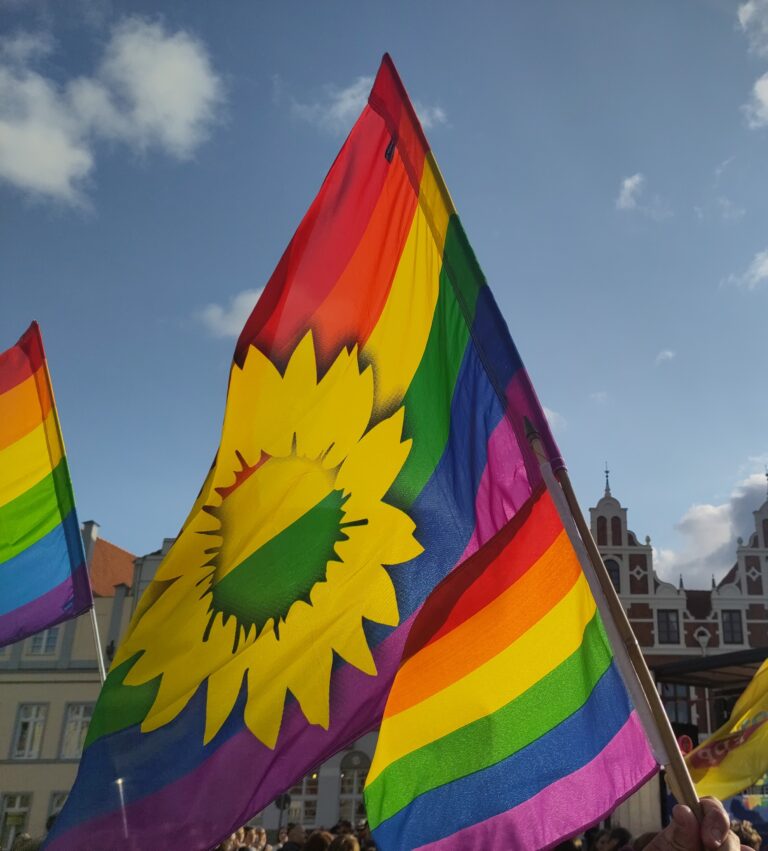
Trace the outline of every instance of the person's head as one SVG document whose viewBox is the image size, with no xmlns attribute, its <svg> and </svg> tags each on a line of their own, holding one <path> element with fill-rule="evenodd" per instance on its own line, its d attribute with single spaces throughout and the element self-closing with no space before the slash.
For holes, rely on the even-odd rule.
<svg viewBox="0 0 768 851">
<path fill-rule="evenodd" d="M 304 843 L 306 838 L 306 831 L 302 824 L 296 824 L 289 827 L 287 837 L 288 841 L 293 842 L 300 845 Z"/>
<path fill-rule="evenodd" d="M 310 835 L 305 843 L 303 851 L 327 851 L 334 837 L 330 832 L 322 830 L 315 830 Z"/>
<path fill-rule="evenodd" d="M 760 849 L 762 840 L 760 836 L 749 821 L 731 821 L 731 829 L 739 839 L 742 845 L 755 849 Z"/>
<path fill-rule="evenodd" d="M 261 826 L 257 826 L 253 828 L 254 832 L 254 842 L 252 843 L 256 849 L 263 849 L 267 844 L 267 834 L 265 828 Z"/>
<path fill-rule="evenodd" d="M 579 851 L 582 847 L 581 840 L 575 839 L 569 839 L 557 845 L 552 851 Z"/>
<path fill-rule="evenodd" d="M 328 851 L 360 851 L 360 846 L 356 837 L 351 834 L 339 834 L 334 838 L 329 847 Z"/>
<path fill-rule="evenodd" d="M 282 826 L 278 832 L 278 842 L 285 842 L 287 838 L 288 828 Z"/>
<path fill-rule="evenodd" d="M 246 831 L 245 827 L 241 827 L 236 830 L 232 836 L 234 840 L 241 845 L 245 843 L 244 842 Z"/>
<path fill-rule="evenodd" d="M 337 824 L 335 833 L 338 835 L 344 835 L 353 834 L 353 830 L 352 823 L 348 820 L 340 820 Z"/>
<path fill-rule="evenodd" d="M 256 846 L 256 828 L 251 826 L 246 826 L 244 833 L 244 844 L 250 846 Z"/>
<path fill-rule="evenodd" d="M 617 827 L 610 830 L 603 831 L 598 837 L 595 846 L 596 851 L 618 851 L 631 842 L 631 835 L 625 828 Z"/>
</svg>

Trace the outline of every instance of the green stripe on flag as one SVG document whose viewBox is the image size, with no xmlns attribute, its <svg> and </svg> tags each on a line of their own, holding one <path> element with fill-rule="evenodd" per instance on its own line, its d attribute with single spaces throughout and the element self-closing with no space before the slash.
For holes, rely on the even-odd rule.
<svg viewBox="0 0 768 851">
<path fill-rule="evenodd" d="M 403 438 L 413 438 L 413 445 L 406 461 L 387 498 L 400 506 L 410 506 L 428 481 L 443 454 L 449 436 L 452 398 L 469 337 L 468 321 L 473 322 L 478 293 L 484 281 L 458 218 L 454 215 L 450 220 L 446 236 L 438 295 L 429 336 L 422 359 L 404 398 L 405 414 Z M 462 308 L 457 299 L 457 290 L 464 304 Z M 449 279 L 449 269 L 454 280 Z"/>
<path fill-rule="evenodd" d="M 70 513 L 74 506 L 66 459 L 62 458 L 54 470 L 28 490 L 0 508 L 0 565 L 27 549 L 55 528 Z"/>
</svg>

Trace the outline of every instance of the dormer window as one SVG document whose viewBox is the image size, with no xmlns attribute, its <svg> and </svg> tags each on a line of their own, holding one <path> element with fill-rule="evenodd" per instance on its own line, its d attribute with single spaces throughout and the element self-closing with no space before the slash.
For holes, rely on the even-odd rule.
<svg viewBox="0 0 768 851">
<path fill-rule="evenodd" d="M 658 634 L 657 639 L 659 644 L 680 644 L 679 614 L 677 610 L 671 609 L 659 609 L 657 612 L 657 618 Z"/>
<path fill-rule="evenodd" d="M 743 630 L 741 610 L 724 610 L 721 612 L 723 644 L 743 644 Z"/>
</svg>

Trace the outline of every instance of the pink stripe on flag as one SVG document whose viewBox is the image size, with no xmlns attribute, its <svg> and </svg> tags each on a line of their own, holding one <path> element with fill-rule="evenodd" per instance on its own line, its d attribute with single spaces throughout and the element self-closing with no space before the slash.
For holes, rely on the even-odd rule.
<svg viewBox="0 0 768 851">
<path fill-rule="evenodd" d="M 439 840 L 419 847 L 433 851 L 450 851 L 457 848 L 488 848 L 495 847 L 548 849 L 602 819 L 638 788 L 658 770 L 637 714 L 633 711 L 625 724 L 598 756 L 580 769 L 552 784 L 519 806 Z"/>
<path fill-rule="evenodd" d="M 487 463 L 478 488 L 475 504 L 475 529 L 459 562 L 463 562 L 472 555 L 502 528 L 517 512 L 530 496 L 533 489 L 542 480 L 537 464 L 530 469 L 531 453 L 522 430 L 522 418 L 516 417 L 520 422 L 521 433 L 517 434 L 508 417 L 504 416 L 489 437 L 487 448 Z M 506 387 L 506 396 L 511 408 L 527 414 L 539 431 L 552 456 L 553 466 L 557 466 L 560 456 L 555 454 L 554 443 L 549 434 L 549 430 L 536 401 L 525 369 L 519 369 Z"/>
</svg>

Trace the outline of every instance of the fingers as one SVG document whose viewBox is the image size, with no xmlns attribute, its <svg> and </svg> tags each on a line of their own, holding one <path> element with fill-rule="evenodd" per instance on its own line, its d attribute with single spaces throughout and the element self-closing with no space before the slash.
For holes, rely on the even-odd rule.
<svg viewBox="0 0 768 851">
<path fill-rule="evenodd" d="M 689 807 L 678 804 L 673 809 L 671 823 L 664 832 L 670 849 L 676 851 L 697 851 L 701 848 L 700 833 L 700 824 Z"/>
<path fill-rule="evenodd" d="M 730 824 L 729 818 L 721 802 L 713 798 L 703 798 L 701 802 L 703 817 L 701 827 L 701 837 L 704 849 L 724 849 L 738 851 L 740 844 L 733 833 L 729 838 Z"/>
</svg>

